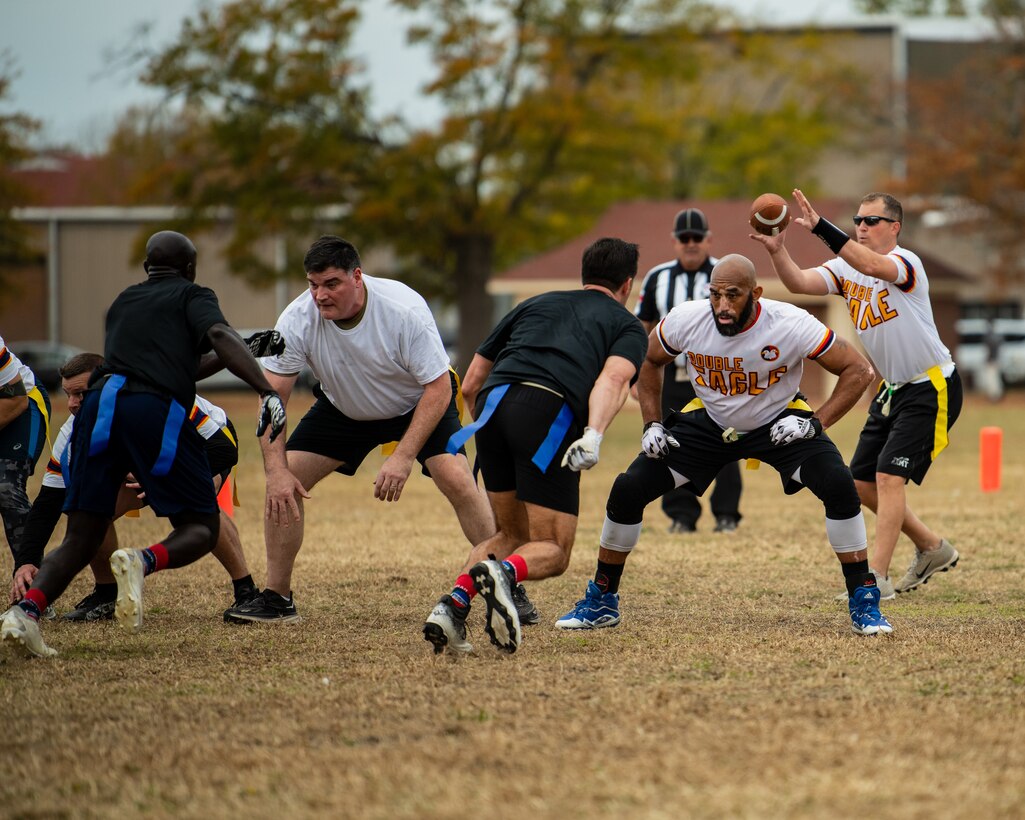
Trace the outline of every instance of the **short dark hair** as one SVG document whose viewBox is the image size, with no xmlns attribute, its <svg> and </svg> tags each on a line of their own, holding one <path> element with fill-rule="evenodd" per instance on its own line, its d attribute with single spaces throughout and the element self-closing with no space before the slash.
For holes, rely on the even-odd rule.
<svg viewBox="0 0 1025 820">
<path fill-rule="evenodd" d="M 324 235 L 315 241 L 308 250 L 304 258 L 304 268 L 307 273 L 318 273 L 334 268 L 350 272 L 361 266 L 359 253 L 353 244 L 337 236 L 331 235 Z"/>
<path fill-rule="evenodd" d="M 581 278 L 584 285 L 597 285 L 616 291 L 629 279 L 636 277 L 639 257 L 638 245 L 616 238 L 605 237 L 597 240 L 583 252 Z"/>
<path fill-rule="evenodd" d="M 862 198 L 861 203 L 867 203 L 877 201 L 882 201 L 886 216 L 899 222 L 903 223 L 903 210 L 901 202 L 891 195 L 887 193 L 879 192 L 874 192 L 866 195 Z"/>
<path fill-rule="evenodd" d="M 80 375 L 90 373 L 100 366 L 104 364 L 104 357 L 98 354 L 86 352 L 74 356 L 67 360 L 59 370 L 59 374 L 62 379 L 70 379 Z"/>
</svg>

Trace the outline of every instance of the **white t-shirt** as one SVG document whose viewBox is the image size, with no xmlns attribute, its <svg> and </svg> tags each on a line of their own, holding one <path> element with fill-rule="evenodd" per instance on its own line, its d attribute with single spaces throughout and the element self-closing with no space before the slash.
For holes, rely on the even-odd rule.
<svg viewBox="0 0 1025 820">
<path fill-rule="evenodd" d="M 893 283 L 865 275 L 840 258 L 835 258 L 816 268 L 829 288 L 829 293 L 842 296 L 846 302 L 856 331 L 869 357 L 884 379 L 894 383 L 908 382 L 931 368 L 951 361 L 950 351 L 941 341 L 934 321 L 929 295 L 929 285 L 922 262 L 916 254 L 898 246 L 888 254 L 899 271 L 898 279 Z"/>
<path fill-rule="evenodd" d="M 286 348 L 283 355 L 265 358 L 260 361 L 267 370 L 278 375 L 298 374 L 306 364 L 312 368 L 327 399 L 346 416 L 355 420 L 379 420 L 399 417 L 413 410 L 423 395 L 425 385 L 447 372 L 449 360 L 433 317 L 423 297 L 401 282 L 362 275 L 368 301 L 361 321 L 352 329 L 343 329 L 333 321 L 323 319 L 309 290 L 297 298 L 281 314 L 275 328 L 284 338 Z"/>
<path fill-rule="evenodd" d="M 6 385 L 20 375 L 25 388 L 26 393 L 30 392 L 36 385 L 34 373 L 15 356 L 7 347 L 2 337 L 0 337 L 0 386 Z"/>
<path fill-rule="evenodd" d="M 740 433 L 746 433 L 771 421 L 785 409 L 799 390 L 805 358 L 816 359 L 832 347 L 835 337 L 834 332 L 805 310 L 788 303 L 763 298 L 757 301 L 753 326 L 735 336 L 724 336 L 717 329 L 709 302 L 690 302 L 674 308 L 658 326 L 659 338 L 666 352 L 675 357 L 685 353 L 691 383 L 711 419 L 724 430 L 731 427 Z"/>
<path fill-rule="evenodd" d="M 68 465 L 62 465 L 72 434 L 75 416 L 71 415 L 65 422 L 58 433 L 51 449 L 51 455 L 42 480 L 43 486 L 59 489 L 66 489 L 63 468 Z M 227 427 L 227 417 L 224 410 L 197 395 L 195 403 L 189 414 L 189 419 L 204 439 L 208 440 L 220 430 Z M 70 452 L 68 452 L 66 461 L 70 462 Z"/>
</svg>

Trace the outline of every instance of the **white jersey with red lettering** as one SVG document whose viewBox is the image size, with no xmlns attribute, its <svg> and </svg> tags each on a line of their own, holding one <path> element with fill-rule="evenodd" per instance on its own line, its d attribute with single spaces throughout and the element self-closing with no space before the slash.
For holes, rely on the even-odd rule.
<svg viewBox="0 0 1025 820">
<path fill-rule="evenodd" d="M 723 336 L 717 328 L 709 302 L 692 302 L 675 307 L 659 325 L 659 339 L 666 352 L 675 357 L 685 353 L 691 382 L 710 418 L 725 430 L 732 427 L 737 433 L 746 433 L 773 420 L 786 408 L 799 390 L 805 357 L 814 360 L 830 349 L 835 339 L 834 332 L 808 312 L 792 304 L 764 298 L 756 302 L 754 323 L 736 336 Z"/>
<path fill-rule="evenodd" d="M 6 385 L 19 376 L 24 384 L 26 393 L 30 392 L 35 386 L 35 377 L 33 372 L 8 349 L 2 337 L 0 337 L 0 386 Z"/>
<path fill-rule="evenodd" d="M 951 363 L 951 351 L 941 342 L 935 323 L 929 297 L 929 285 L 921 259 L 912 252 L 897 246 L 887 255 L 899 271 L 898 280 L 891 282 L 865 275 L 840 258 L 835 258 L 816 268 L 827 284 L 830 294 L 842 296 L 846 301 L 853 324 L 869 357 L 884 379 L 892 383 L 902 383 L 922 378 L 931 367 Z"/>
</svg>

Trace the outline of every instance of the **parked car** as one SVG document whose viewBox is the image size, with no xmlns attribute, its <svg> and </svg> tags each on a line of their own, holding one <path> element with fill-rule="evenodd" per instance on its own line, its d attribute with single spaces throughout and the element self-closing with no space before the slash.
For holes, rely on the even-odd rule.
<svg viewBox="0 0 1025 820">
<path fill-rule="evenodd" d="M 955 324 L 959 339 L 954 355 L 955 361 L 969 387 L 977 387 L 980 382 L 981 374 L 988 358 L 990 345 L 996 348 L 997 368 L 1005 385 L 1025 385 L 1025 319 L 961 319 Z"/>
<path fill-rule="evenodd" d="M 61 381 L 59 370 L 69 358 L 87 351 L 69 344 L 39 340 L 9 342 L 7 346 L 35 375 L 37 383 L 42 384 L 49 394 L 59 390 Z"/>
</svg>

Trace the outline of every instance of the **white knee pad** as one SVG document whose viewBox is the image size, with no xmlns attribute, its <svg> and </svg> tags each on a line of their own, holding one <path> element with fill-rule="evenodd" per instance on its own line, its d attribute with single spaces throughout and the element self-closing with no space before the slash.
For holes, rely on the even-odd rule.
<svg viewBox="0 0 1025 820">
<path fill-rule="evenodd" d="M 848 519 L 841 520 L 826 518 L 825 521 L 827 536 L 834 551 L 839 554 L 855 552 L 867 548 L 867 536 L 863 513 L 859 512 L 856 516 Z"/>
<path fill-rule="evenodd" d="M 604 520 L 600 541 L 600 547 L 614 551 L 628 553 L 635 547 L 639 539 L 642 527 L 642 523 L 630 524 L 620 524 L 613 521 L 606 516 Z"/>
</svg>

